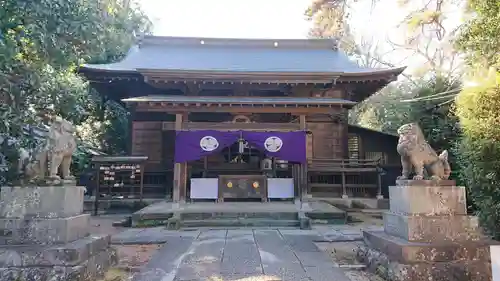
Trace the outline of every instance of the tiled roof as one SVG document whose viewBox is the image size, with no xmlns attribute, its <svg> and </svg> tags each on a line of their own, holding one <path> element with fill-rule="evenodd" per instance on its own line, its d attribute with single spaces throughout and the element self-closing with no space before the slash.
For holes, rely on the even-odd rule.
<svg viewBox="0 0 500 281">
<path fill-rule="evenodd" d="M 362 68 L 352 61 L 341 51 L 337 50 L 335 42 L 328 39 L 276 40 L 264 39 L 221 39 L 199 38 L 165 37 L 148 36 L 143 39 L 141 43 L 131 48 L 128 54 L 122 61 L 114 63 L 82 66 L 80 70 L 93 71 L 127 72 L 156 71 L 169 71 L 224 72 L 267 73 L 305 73 L 358 74 L 394 72 L 398 75 L 403 69 L 372 69 Z"/>
</svg>

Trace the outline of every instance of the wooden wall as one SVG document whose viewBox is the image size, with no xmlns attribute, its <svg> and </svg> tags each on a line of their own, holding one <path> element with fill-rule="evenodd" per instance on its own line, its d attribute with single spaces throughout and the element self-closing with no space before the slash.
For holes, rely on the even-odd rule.
<svg viewBox="0 0 500 281">
<path fill-rule="evenodd" d="M 344 140 L 345 136 L 345 128 L 346 124 L 334 121 L 328 116 L 315 115 L 317 116 L 311 116 L 306 118 L 307 124 L 307 130 L 311 133 L 308 137 L 307 148 L 308 154 L 308 158 L 337 159 L 343 158 L 345 151 L 345 144 Z"/>
<path fill-rule="evenodd" d="M 173 153 L 168 151 L 170 147 L 165 145 L 167 139 L 165 136 L 166 132 L 162 131 L 162 122 L 158 121 L 132 121 L 131 146 L 131 155 L 148 156 L 145 169 L 144 180 L 144 198 L 164 198 L 172 195 L 172 190 L 173 175 L 172 171 L 173 165 L 167 167 L 165 163 L 166 159 L 165 155 Z"/>
<path fill-rule="evenodd" d="M 353 126 L 348 126 L 349 134 L 354 134 L 359 137 L 359 141 L 360 157 L 365 158 L 372 153 L 384 153 L 386 160 L 386 165 L 400 165 L 400 159 L 399 155 L 396 150 L 396 148 L 398 141 L 398 136 L 395 136 L 359 127 Z"/>
<path fill-rule="evenodd" d="M 386 162 L 382 166 L 385 172 L 381 179 L 382 195 L 386 198 L 388 198 L 388 187 L 394 185 L 397 178 L 401 172 L 401 166 L 400 157 L 396 150 L 396 148 L 398 141 L 398 136 L 390 135 L 354 126 L 349 126 L 349 133 L 358 135 L 360 143 L 359 145 L 360 149 L 361 157 L 367 157 L 370 153 L 377 152 L 383 152 L 386 156 Z"/>
<path fill-rule="evenodd" d="M 151 121 L 132 121 L 132 137 L 131 154 L 133 155 L 148 156 L 147 164 L 153 166 L 161 166 L 162 163 L 163 141 L 161 122 Z"/>
</svg>

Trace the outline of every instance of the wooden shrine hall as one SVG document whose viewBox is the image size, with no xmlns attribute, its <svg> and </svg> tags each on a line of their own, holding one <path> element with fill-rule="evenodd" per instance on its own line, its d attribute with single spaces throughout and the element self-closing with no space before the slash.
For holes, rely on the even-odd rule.
<svg viewBox="0 0 500 281">
<path fill-rule="evenodd" d="M 328 39 L 293 40 L 189 38 L 145 36 L 138 41 L 121 61 L 102 65 L 84 65 L 78 70 L 102 96 L 103 101 L 115 100 L 130 109 L 130 155 L 146 157 L 143 190 L 143 197 L 170 198 L 177 203 L 187 200 L 205 200 L 230 201 L 288 199 L 310 197 L 374 198 L 383 196 L 388 183 L 393 182 L 401 167 L 396 150 L 397 137 L 347 124 L 348 110 L 396 79 L 405 68 L 371 69 L 359 67 L 337 48 L 336 42 Z"/>
</svg>

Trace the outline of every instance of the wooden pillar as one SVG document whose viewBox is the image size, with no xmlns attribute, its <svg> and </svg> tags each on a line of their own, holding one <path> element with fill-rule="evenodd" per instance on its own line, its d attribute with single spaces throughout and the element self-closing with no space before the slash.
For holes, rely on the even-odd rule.
<svg viewBox="0 0 500 281">
<path fill-rule="evenodd" d="M 348 120 L 348 111 L 347 109 L 343 109 L 341 123 L 343 127 L 342 129 L 343 131 L 342 142 L 343 158 L 349 158 L 349 139 Z"/>
<path fill-rule="evenodd" d="M 308 172 L 308 161 L 307 161 L 300 166 L 302 166 L 300 170 L 301 170 L 300 185 L 300 194 L 296 195 L 301 197 L 299 198 L 307 198 L 308 194 L 308 187 L 309 183 Z M 307 129 L 306 116 L 307 115 L 300 115 L 299 118 L 300 125 L 300 129 L 304 131 Z M 306 146 L 307 146 L 307 142 L 306 141 Z M 305 147 L 306 151 L 307 147 Z"/>
<path fill-rule="evenodd" d="M 133 133 L 134 135 L 133 127 L 134 129 L 133 123 L 136 118 L 136 111 L 135 106 L 129 106 L 129 111 L 130 113 L 128 117 L 129 136 L 127 144 L 127 151 L 129 155 L 132 155 L 133 139 Z"/>
<path fill-rule="evenodd" d="M 348 198 L 346 186 L 346 176 L 344 171 L 343 170 L 341 174 L 342 180 L 342 198 L 346 199 Z"/>
<path fill-rule="evenodd" d="M 180 202 L 185 202 L 187 197 L 187 187 L 188 171 L 188 167 L 186 162 L 182 163 L 181 164 L 181 168 L 180 187 Z"/>
<path fill-rule="evenodd" d="M 383 196 L 381 192 L 382 192 L 381 187 L 381 175 L 380 171 L 377 171 L 377 194 L 376 198 L 379 200 L 383 199 Z"/>
<path fill-rule="evenodd" d="M 292 167 L 292 175 L 294 187 L 294 197 L 296 198 L 300 198 L 300 188 L 299 173 L 299 169 L 300 165 L 296 164 L 293 164 Z"/>
<path fill-rule="evenodd" d="M 175 202 L 179 202 L 184 201 L 185 197 L 181 195 L 182 189 L 182 181 L 183 177 L 182 175 L 183 165 L 186 163 L 175 163 L 174 166 L 174 172 L 173 193 L 173 201 Z M 183 115 L 181 114 L 176 114 L 175 128 L 176 132 L 182 130 Z M 177 143 L 174 145 L 178 145 Z"/>
<path fill-rule="evenodd" d="M 202 177 L 204 178 L 208 177 L 208 158 L 206 155 L 203 160 L 204 160 L 204 167 Z"/>
</svg>

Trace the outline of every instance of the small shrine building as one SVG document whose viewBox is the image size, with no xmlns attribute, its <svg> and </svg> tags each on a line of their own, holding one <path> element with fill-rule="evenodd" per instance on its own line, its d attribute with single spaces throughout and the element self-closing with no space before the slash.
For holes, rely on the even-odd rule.
<svg viewBox="0 0 500 281">
<path fill-rule="evenodd" d="M 337 48 L 336 42 L 328 39 L 284 40 L 189 38 L 146 36 L 137 43 L 121 61 L 115 63 L 83 66 L 78 70 L 101 95 L 104 100 L 115 100 L 130 109 L 130 155 L 147 156 L 144 174 L 144 197 L 169 197 L 178 202 L 189 200 L 251 200 L 298 199 L 311 196 L 381 198 L 388 183 L 393 182 L 400 170 L 399 158 L 395 150 L 398 137 L 348 125 L 348 110 L 396 79 L 405 68 L 375 69 L 360 67 Z"/>
</svg>

